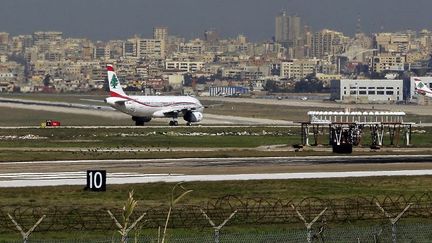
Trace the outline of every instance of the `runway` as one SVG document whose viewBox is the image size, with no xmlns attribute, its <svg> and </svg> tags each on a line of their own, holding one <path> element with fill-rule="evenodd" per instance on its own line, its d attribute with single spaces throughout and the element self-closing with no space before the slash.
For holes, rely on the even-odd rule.
<svg viewBox="0 0 432 243">
<path fill-rule="evenodd" d="M 432 162 L 432 155 L 359 155 L 355 156 L 349 155 L 342 155 L 340 156 L 302 156 L 280 157 L 255 157 L 221 158 L 190 158 L 168 159 L 130 159 L 96 160 L 69 160 L 47 161 L 4 162 L 0 162 L 0 166 L 10 166 L 17 165 L 28 166 L 44 164 L 52 166 L 78 164 L 101 165 L 105 164 L 120 165 L 135 164 L 161 166 L 219 166 L 223 165 L 238 166 L 248 166 L 253 165 L 257 166 L 262 165 L 294 165 L 299 163 L 316 164 L 321 164 L 344 163 L 350 164 L 361 163 L 368 164 L 379 163 L 424 162 Z"/>
<path fill-rule="evenodd" d="M 246 180 L 277 180 L 300 179 L 360 177 L 383 176 L 409 176 L 432 175 L 432 156 L 414 155 L 397 156 L 387 155 L 379 155 L 375 156 L 326 156 L 292 157 L 240 158 L 195 158 L 173 159 L 138 159 L 116 160 L 84 160 L 50 161 L 6 162 L 0 163 L 0 187 L 27 187 L 77 185 L 86 186 L 86 171 L 97 169 L 107 171 L 107 184 L 135 184 L 160 182 Z"/>
<path fill-rule="evenodd" d="M 15 109 L 37 110 L 62 113 L 76 114 L 115 119 L 130 119 L 129 115 L 117 111 L 112 108 L 105 105 L 91 105 L 75 103 L 55 102 L 18 99 L 1 98 L 0 96 L 0 107 Z M 231 116 L 226 115 L 222 116 L 212 114 L 204 113 L 204 117 L 200 124 L 239 125 L 243 124 L 250 125 L 292 125 L 293 121 L 278 120 L 258 118 Z M 169 120 L 169 118 L 163 118 L 159 119 L 153 119 L 156 121 L 160 121 Z"/>
<path fill-rule="evenodd" d="M 182 182 L 211 181 L 233 181 L 256 180 L 278 180 L 301 179 L 317 179 L 340 178 L 363 177 L 396 176 L 419 176 L 432 175 L 432 170 L 402 170 L 398 171 L 358 171 L 336 172 L 323 172 L 301 173 L 274 173 L 252 174 L 209 175 L 193 175 L 171 174 L 150 174 L 128 173 L 107 173 L 107 186 L 118 184 L 137 184 L 163 182 L 171 183 Z M 51 186 L 80 185 L 85 187 L 86 183 L 86 171 L 81 172 L 68 172 L 46 173 L 8 173 L 0 174 L 0 187 L 30 187 Z"/>
</svg>

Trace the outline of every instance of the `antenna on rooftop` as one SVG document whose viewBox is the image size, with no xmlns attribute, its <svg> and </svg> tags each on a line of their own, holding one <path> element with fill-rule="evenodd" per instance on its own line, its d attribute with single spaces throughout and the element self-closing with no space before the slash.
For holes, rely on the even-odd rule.
<svg viewBox="0 0 432 243">
<path fill-rule="evenodd" d="M 361 17 L 359 12 L 357 15 L 356 33 L 356 34 L 360 34 L 361 32 Z"/>
</svg>

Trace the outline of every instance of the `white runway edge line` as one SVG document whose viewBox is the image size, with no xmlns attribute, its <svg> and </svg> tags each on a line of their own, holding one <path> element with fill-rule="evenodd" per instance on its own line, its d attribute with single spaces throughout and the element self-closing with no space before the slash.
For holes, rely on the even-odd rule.
<svg viewBox="0 0 432 243">
<path fill-rule="evenodd" d="M 169 175 L 141 174 L 141 176 L 135 174 L 120 176 L 118 175 L 114 177 L 112 174 L 108 173 L 107 178 L 107 185 L 120 184 L 138 184 L 160 182 L 183 182 L 206 181 L 233 181 L 256 180 L 277 180 L 300 179 L 314 179 L 337 178 L 369 177 L 386 176 L 417 176 L 432 175 L 432 170 L 401 170 L 397 171 L 363 171 L 341 172 L 323 172 L 301 173 L 278 173 L 256 174 L 242 174 L 220 175 Z M 78 176 L 74 179 L 64 179 L 44 178 L 42 174 L 39 180 L 29 180 L 21 179 L 0 181 L 0 187 L 28 187 L 51 186 L 74 185 L 80 185 L 84 187 L 86 182 L 82 175 Z M 82 171 L 83 175 L 86 173 Z"/>
</svg>

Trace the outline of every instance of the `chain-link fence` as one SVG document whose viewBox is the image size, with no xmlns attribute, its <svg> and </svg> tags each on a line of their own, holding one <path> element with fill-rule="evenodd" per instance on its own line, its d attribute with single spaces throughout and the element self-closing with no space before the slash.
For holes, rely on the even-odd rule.
<svg viewBox="0 0 432 243">
<path fill-rule="evenodd" d="M 351 242 L 355 243 L 364 242 L 369 242 L 373 243 L 382 242 L 392 242 L 392 232 L 391 225 L 381 222 L 359 222 L 355 225 L 348 223 L 334 225 L 330 224 L 322 228 L 321 224 L 313 229 L 311 242 L 342 242 L 340 243 Z M 268 243 L 291 242 L 308 242 L 306 229 L 297 226 L 287 225 L 287 230 L 281 230 L 260 232 L 242 229 L 247 232 L 235 233 L 233 228 L 228 228 L 226 232 L 221 232 L 218 243 Z M 432 221 L 427 222 L 407 220 L 412 222 L 402 222 L 397 226 L 397 242 L 432 242 Z M 214 236 L 211 231 L 198 231 L 194 233 L 177 233 L 175 230 L 168 235 L 167 242 L 172 243 L 216 243 Z M 111 234 L 104 238 L 94 238 L 61 240 L 39 239 L 35 238 L 26 242 L 30 243 L 82 243 L 86 242 L 105 243 L 120 242 L 120 238 L 115 237 Z M 141 235 L 137 237 L 131 236 L 127 242 L 157 243 L 157 229 L 154 229 L 153 233 L 148 236 Z M 0 241 L 0 243 L 22 243 L 22 240 L 4 241 Z"/>
</svg>

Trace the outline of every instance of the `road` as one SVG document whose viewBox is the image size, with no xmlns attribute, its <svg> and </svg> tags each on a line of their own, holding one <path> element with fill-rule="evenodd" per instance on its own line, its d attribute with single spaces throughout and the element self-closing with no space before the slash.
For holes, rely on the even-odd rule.
<svg viewBox="0 0 432 243">
<path fill-rule="evenodd" d="M 85 185 L 85 171 L 91 169 L 102 169 L 108 172 L 108 184 L 126 184 L 160 182 L 201 181 L 246 180 L 297 179 L 358 177 L 381 176 L 407 176 L 432 175 L 432 156 L 422 156 L 412 155 L 402 156 L 381 155 L 377 156 L 335 156 L 293 157 L 239 158 L 196 158 L 174 159 L 147 159 L 113 160 L 43 161 L 17 162 L 6 162 L 0 163 L 0 187 L 48 186 L 71 185 Z"/>
</svg>

